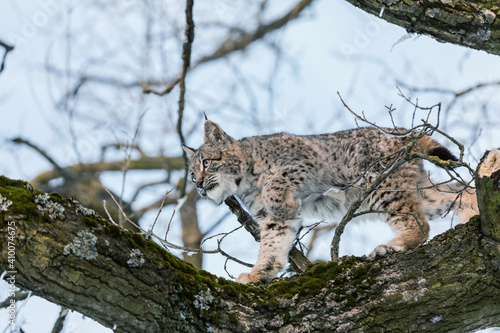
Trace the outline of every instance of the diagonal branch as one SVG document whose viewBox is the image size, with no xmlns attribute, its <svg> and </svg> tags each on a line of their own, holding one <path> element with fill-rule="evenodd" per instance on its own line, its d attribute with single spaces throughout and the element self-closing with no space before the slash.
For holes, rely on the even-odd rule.
<svg viewBox="0 0 500 333">
<path fill-rule="evenodd" d="M 18 137 L 11 140 L 14 143 L 19 144 L 23 144 L 35 150 L 36 151 L 46 159 L 54 168 L 58 176 L 62 176 L 60 175 L 66 176 L 67 172 L 62 168 L 59 165 L 51 156 L 49 156 L 47 152 L 38 146 L 27 140 L 20 137 Z"/>
<path fill-rule="evenodd" d="M 260 242 L 260 233 L 259 226 L 255 220 L 244 210 L 238 201 L 235 196 L 231 196 L 225 200 L 225 204 L 228 206 L 232 213 L 236 216 L 239 223 L 254 237 L 255 241 Z M 294 246 L 291 250 L 289 254 L 289 260 L 292 266 L 296 272 L 301 273 L 305 272 L 307 266 L 310 262 L 301 251 Z"/>
<path fill-rule="evenodd" d="M 203 57 L 196 62 L 191 68 L 195 68 L 200 65 L 204 64 L 211 61 L 220 59 L 227 56 L 232 53 L 245 50 L 252 43 L 261 39 L 268 34 L 281 28 L 291 21 L 297 18 L 303 10 L 311 4 L 313 0 L 301 0 L 288 12 L 281 17 L 269 23 L 265 24 L 260 23 L 254 31 L 240 31 L 237 39 L 229 37 L 210 55 Z M 182 74 L 181 74 L 170 82 L 163 90 L 159 91 L 147 87 L 143 89 L 143 93 L 153 93 L 161 96 L 167 94 L 172 91 L 175 86 L 181 82 Z"/>
<path fill-rule="evenodd" d="M 241 32 L 236 39 L 230 37 L 222 43 L 218 49 L 213 54 L 201 58 L 195 65 L 199 65 L 209 61 L 222 58 L 236 51 L 241 51 L 254 42 L 262 38 L 269 33 L 281 28 L 291 21 L 298 17 L 301 12 L 311 4 L 313 0 L 301 0 L 288 12 L 281 17 L 267 24 L 260 24 L 254 31 L 248 32 Z"/>
</svg>

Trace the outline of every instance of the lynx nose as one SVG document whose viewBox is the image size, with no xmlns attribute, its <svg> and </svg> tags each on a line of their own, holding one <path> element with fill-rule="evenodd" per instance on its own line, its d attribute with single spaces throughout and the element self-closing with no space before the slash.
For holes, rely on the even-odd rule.
<svg viewBox="0 0 500 333">
<path fill-rule="evenodd" d="M 196 182 L 196 187 L 199 188 L 203 188 L 203 178 L 200 180 L 202 181 Z"/>
</svg>

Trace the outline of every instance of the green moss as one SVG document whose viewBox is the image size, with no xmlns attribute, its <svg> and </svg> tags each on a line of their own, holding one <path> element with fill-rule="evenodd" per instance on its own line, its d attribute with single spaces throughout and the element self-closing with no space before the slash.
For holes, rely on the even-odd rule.
<svg viewBox="0 0 500 333">
<path fill-rule="evenodd" d="M 238 293 L 237 292 L 234 286 L 230 285 L 226 285 L 222 287 L 223 294 L 228 297 L 232 298 L 236 297 Z"/>
<path fill-rule="evenodd" d="M 116 237 L 120 235 L 122 232 L 122 228 L 116 225 L 111 223 L 107 223 L 106 228 L 105 226 L 104 231 L 108 234 Z"/>
<path fill-rule="evenodd" d="M 68 201 L 62 197 L 59 193 L 50 193 L 49 196 L 50 196 L 50 200 L 54 202 L 58 203 L 62 205 L 66 202 Z"/>
<path fill-rule="evenodd" d="M 319 278 L 310 278 L 306 281 L 305 281 L 300 289 L 299 293 L 304 296 L 310 294 L 316 294 L 320 292 L 326 285 L 326 280 Z"/>
<path fill-rule="evenodd" d="M 331 291 L 336 302 L 346 301 L 349 306 L 354 305 L 358 298 L 366 294 L 371 285 L 375 283 L 372 277 L 378 269 L 374 266 L 373 261 L 368 261 L 364 258 L 354 257 L 344 257 L 338 262 L 326 262 L 309 265 L 305 273 L 301 276 L 296 276 L 289 279 L 280 280 L 269 285 L 268 293 L 272 294 L 265 297 L 273 296 L 290 299 L 297 296 L 302 297 L 311 296 L 317 294 L 330 285 Z"/>
<path fill-rule="evenodd" d="M 352 295 L 347 295 L 346 297 L 347 305 L 352 307 L 353 306 L 356 304 L 356 298 Z"/>
<path fill-rule="evenodd" d="M 95 219 L 87 217 L 84 217 L 84 220 L 86 224 L 90 226 L 95 228 L 96 227 L 100 226 L 100 222 L 99 224 Z"/>
<path fill-rule="evenodd" d="M 146 245 L 146 241 L 143 235 L 139 233 L 134 233 L 130 236 L 136 245 L 143 247 Z"/>
<path fill-rule="evenodd" d="M 12 202 L 9 206 L 7 210 L 13 213 L 23 215 L 30 221 L 39 220 L 43 220 L 39 211 L 38 211 L 34 202 L 35 195 L 43 193 L 42 191 L 35 190 L 26 182 L 18 180 L 12 180 L 3 176 L 0 176 L 0 195 Z M 0 215 L 1 217 L 4 213 L 0 211 Z M 1 221 L 4 221 L 3 217 Z"/>
<path fill-rule="evenodd" d="M 13 180 L 2 175 L 0 175 L 0 187 L 8 187 L 21 188 L 25 188 L 27 187 L 25 186 L 30 184 L 26 182 L 21 180 Z"/>
<path fill-rule="evenodd" d="M 232 313 L 228 315 L 228 319 L 230 323 L 235 325 L 239 323 L 238 317 L 236 316 L 237 315 Z"/>
</svg>

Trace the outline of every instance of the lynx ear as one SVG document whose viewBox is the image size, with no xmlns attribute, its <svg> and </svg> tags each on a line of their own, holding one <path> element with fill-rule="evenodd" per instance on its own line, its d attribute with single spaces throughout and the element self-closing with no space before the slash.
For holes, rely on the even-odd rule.
<svg viewBox="0 0 500 333">
<path fill-rule="evenodd" d="M 183 149 L 187 154 L 190 159 L 191 159 L 193 155 L 196 151 L 195 149 L 188 147 L 184 145 L 183 144 Z"/>
<path fill-rule="evenodd" d="M 216 146 L 220 146 L 228 144 L 235 140 L 225 133 L 218 124 L 209 120 L 205 120 L 205 129 L 204 142 Z"/>
</svg>

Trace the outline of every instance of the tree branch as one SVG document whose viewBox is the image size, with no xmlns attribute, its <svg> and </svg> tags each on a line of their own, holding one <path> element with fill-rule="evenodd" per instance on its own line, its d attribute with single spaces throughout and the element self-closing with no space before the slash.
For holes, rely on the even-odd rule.
<svg viewBox="0 0 500 333">
<path fill-rule="evenodd" d="M 128 170 L 165 170 L 169 172 L 175 170 L 183 170 L 185 165 L 181 156 L 175 157 L 156 156 L 156 157 L 143 156 L 138 159 L 129 161 Z M 97 173 L 107 171 L 121 171 L 123 166 L 123 161 L 117 161 L 115 162 L 99 162 L 83 164 L 78 164 L 63 168 L 63 171 L 77 174 L 80 173 Z M 60 177 L 60 175 L 54 169 L 40 174 L 32 180 L 33 185 L 37 187 L 43 186 L 53 179 Z"/>
<path fill-rule="evenodd" d="M 260 23 L 254 31 L 240 31 L 237 38 L 228 37 L 212 54 L 203 57 L 193 64 L 192 69 L 205 63 L 225 57 L 233 52 L 242 51 L 255 41 L 262 39 L 265 35 L 281 28 L 291 21 L 297 18 L 301 12 L 311 4 L 313 0 L 301 0 L 288 12 L 281 17 L 269 23 L 265 24 Z M 164 89 L 160 91 L 146 87 L 143 90 L 144 93 L 153 93 L 161 96 L 167 94 L 172 91 L 175 86 L 181 82 L 182 74 L 181 74 L 169 83 Z"/>
<path fill-rule="evenodd" d="M 23 144 L 35 150 L 36 151 L 48 161 L 54 167 L 54 171 L 58 174 L 58 176 L 66 175 L 64 169 L 60 167 L 58 163 L 50 156 L 48 154 L 46 151 L 29 141 L 20 137 L 18 137 L 11 140 L 14 143 L 19 144 Z"/>
<path fill-rule="evenodd" d="M 180 77 L 180 95 L 178 103 L 178 119 L 176 128 L 180 141 L 181 145 L 185 146 L 185 141 L 182 129 L 182 125 L 185 102 L 185 91 L 186 87 L 185 82 L 187 72 L 190 66 L 191 56 L 191 50 L 194 37 L 193 5 L 194 0 L 187 0 L 185 12 L 186 14 L 185 40 L 184 40 L 182 57 L 183 63 L 182 71 Z M 186 192 L 186 187 L 188 179 L 188 165 L 189 163 L 186 151 L 182 150 L 182 156 L 185 163 L 184 178 L 179 187 L 179 197 L 181 198 L 185 196 Z"/>
<path fill-rule="evenodd" d="M 252 32 L 243 31 L 238 34 L 238 38 L 236 39 L 230 37 L 221 44 L 217 50 L 210 55 L 202 58 L 196 63 L 197 66 L 206 62 L 222 58 L 231 53 L 237 51 L 242 51 L 253 42 L 262 38 L 269 33 L 281 28 L 291 21 L 298 17 L 301 12 L 311 4 L 313 0 L 301 0 L 288 12 L 281 17 L 267 24 L 261 24 Z"/>
<path fill-rule="evenodd" d="M 46 195 L 25 183 L 0 176 L 0 221 L 1 225 L 0 250 L 6 254 L 10 245 L 15 247 L 15 256 L 0 256 L 0 272 L 7 271 L 6 278 L 18 287 L 31 290 L 34 294 L 90 317 L 118 332 L 205 332 L 209 330 L 235 332 L 271 332 L 286 331 L 305 332 L 358 331 L 399 330 L 422 331 L 471 331 L 496 325 L 500 320 L 500 242 L 489 236 L 479 218 L 473 218 L 469 223 L 457 226 L 416 249 L 378 259 L 345 257 L 336 262 L 311 265 L 304 274 L 285 279 L 278 279 L 266 285 L 241 285 L 196 269 L 170 254 L 154 242 L 117 226 L 93 214 L 74 201 L 64 199 L 57 194 Z M 497 178 L 484 177 L 494 188 Z"/>
<path fill-rule="evenodd" d="M 414 32 L 431 36 L 440 41 L 448 42 L 479 50 L 483 50 L 489 53 L 500 55 L 500 28 L 498 15 L 500 7 L 497 1 L 461 0 L 449 1 L 411 0 L 407 1 L 379 0 L 346 0 L 351 4 L 365 11 L 404 28 L 409 32 Z"/>
</svg>

